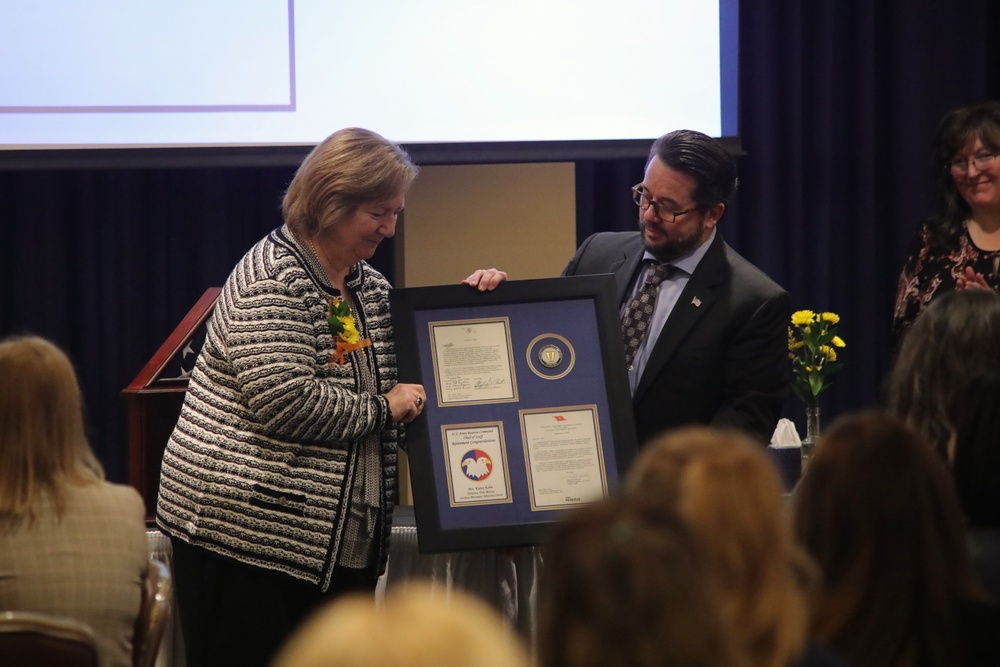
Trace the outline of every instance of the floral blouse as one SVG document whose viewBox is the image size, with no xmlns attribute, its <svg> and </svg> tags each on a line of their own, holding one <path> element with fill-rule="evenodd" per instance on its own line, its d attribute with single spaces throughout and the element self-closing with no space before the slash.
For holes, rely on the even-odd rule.
<svg viewBox="0 0 1000 667">
<path fill-rule="evenodd" d="M 1000 285 L 1000 251 L 984 251 L 975 246 L 966 229 L 957 237 L 955 246 L 949 252 L 932 254 L 928 244 L 928 229 L 925 223 L 917 234 L 914 253 L 907 259 L 899 279 L 892 328 L 893 343 L 898 346 L 902 336 L 909 328 L 918 315 L 930 302 L 937 295 L 956 289 L 957 279 L 963 275 L 966 267 L 972 267 L 974 271 L 983 275 L 988 285 L 996 290 Z"/>
</svg>

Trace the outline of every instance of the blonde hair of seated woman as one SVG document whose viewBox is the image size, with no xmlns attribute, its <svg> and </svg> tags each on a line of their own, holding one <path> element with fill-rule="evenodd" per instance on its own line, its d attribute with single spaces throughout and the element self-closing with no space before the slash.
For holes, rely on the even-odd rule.
<svg viewBox="0 0 1000 667">
<path fill-rule="evenodd" d="M 572 511 L 556 526 L 546 547 L 538 597 L 536 652 L 539 667 L 740 667 L 744 665 L 720 612 L 718 593 L 707 570 L 704 555 L 689 527 L 671 509 L 635 497 L 619 494 Z"/>
<path fill-rule="evenodd" d="M 71 361 L 55 344 L 34 335 L 0 340 L 0 609 L 70 617 L 89 625 L 96 636 L 101 666 L 132 664 L 134 634 L 149 558 L 142 498 L 132 487 L 108 483 L 85 435 L 81 392 Z"/>
<path fill-rule="evenodd" d="M 60 516 L 65 510 L 67 486 L 95 484 L 104 480 L 103 469 L 93 453 L 85 435 L 81 394 L 71 362 L 58 347 L 40 337 L 26 336 L 0 340 L 0 444 L 0 533 L 24 522 L 31 523 L 41 502 L 50 498 Z"/>
<path fill-rule="evenodd" d="M 674 508 L 692 529 L 707 558 L 710 572 L 720 591 L 722 613 L 742 653 L 754 667 L 788 667 L 799 660 L 806 648 L 809 617 L 809 588 L 816 577 L 814 563 L 795 542 L 784 506 L 782 485 L 776 469 L 764 450 L 742 433 L 708 427 L 687 427 L 666 433 L 649 441 L 637 456 L 625 480 L 625 491 Z"/>
<path fill-rule="evenodd" d="M 352 594 L 336 600 L 323 607 L 297 630 L 277 655 L 272 667 L 529 667 L 528 651 L 519 636 L 506 626 L 498 612 L 481 600 L 461 591 L 435 588 L 429 583 L 417 581 L 389 590 L 380 603 L 370 595 Z"/>
</svg>

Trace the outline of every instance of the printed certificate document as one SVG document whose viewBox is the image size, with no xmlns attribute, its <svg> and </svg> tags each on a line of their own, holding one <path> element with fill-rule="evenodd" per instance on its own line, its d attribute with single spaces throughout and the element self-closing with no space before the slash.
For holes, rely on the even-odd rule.
<svg viewBox="0 0 1000 667">
<path fill-rule="evenodd" d="M 505 451 L 503 428 L 502 422 L 476 424 L 442 425 L 442 434 L 446 455 L 450 502 L 454 506 L 487 504 L 512 501 Z"/>
<path fill-rule="evenodd" d="M 533 510 L 569 507 L 589 503 L 603 498 L 607 492 L 606 474 L 600 441 L 596 406 L 574 406 L 565 408 L 521 411 L 522 434 Z"/>
<path fill-rule="evenodd" d="M 517 390 L 511 348 L 509 321 L 505 318 L 492 320 L 476 319 L 448 322 L 430 322 L 429 326 L 433 347 L 435 378 L 439 405 L 469 404 L 517 400 Z"/>
</svg>

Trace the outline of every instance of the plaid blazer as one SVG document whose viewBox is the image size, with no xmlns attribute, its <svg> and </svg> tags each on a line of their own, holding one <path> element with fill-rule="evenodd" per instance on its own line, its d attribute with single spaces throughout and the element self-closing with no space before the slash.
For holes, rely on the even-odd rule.
<svg viewBox="0 0 1000 667">
<path fill-rule="evenodd" d="M 50 502 L 43 504 L 33 523 L 20 525 L 9 532 L 0 532 L 0 611 L 29 611 L 75 618 L 89 625 L 96 635 L 101 666 L 130 666 L 132 662 L 132 637 L 141 602 L 142 585 L 149 559 L 142 498 L 132 487 L 107 483 L 68 488 L 65 513 L 58 519 Z"/>
</svg>

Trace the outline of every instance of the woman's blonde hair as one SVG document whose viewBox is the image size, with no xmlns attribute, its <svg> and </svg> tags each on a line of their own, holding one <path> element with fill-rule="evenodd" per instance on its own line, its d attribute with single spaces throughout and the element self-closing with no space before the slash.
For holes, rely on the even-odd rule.
<svg viewBox="0 0 1000 667">
<path fill-rule="evenodd" d="M 538 585 L 536 656 L 538 667 L 689 667 L 693 665 L 740 667 L 745 665 L 728 623 L 722 616 L 718 593 L 708 563 L 694 533 L 674 509 L 628 494 L 616 494 L 572 511 L 554 528 L 544 554 L 545 567 Z"/>
<path fill-rule="evenodd" d="M 284 196 L 282 208 L 285 222 L 294 233 L 309 238 L 338 223 L 361 205 L 393 199 L 406 191 L 416 177 L 418 170 L 404 149 L 372 131 L 360 128 L 347 128 L 335 132 L 314 148 L 300 165 Z"/>
<path fill-rule="evenodd" d="M 49 497 L 60 515 L 65 507 L 65 487 L 70 484 L 96 483 L 104 479 L 103 469 L 93 453 L 85 436 L 80 388 L 71 362 L 57 346 L 37 336 L 9 338 L 0 343 L 0 479 L 0 532 L 24 521 L 31 522 L 39 505 Z"/>
<path fill-rule="evenodd" d="M 414 581 L 401 588 L 391 589 L 380 604 L 369 594 L 354 594 L 334 600 L 311 617 L 291 638 L 278 654 L 272 667 L 529 667 L 528 653 L 521 639 L 505 626 L 499 614 L 484 602 L 461 591 L 436 589 L 428 582 Z"/>
<path fill-rule="evenodd" d="M 759 445 L 740 433 L 704 427 L 685 427 L 654 438 L 643 448 L 625 479 L 625 491 L 673 507 L 690 526 L 703 549 L 720 594 L 723 616 L 730 626 L 737 643 L 753 666 L 784 667 L 795 662 L 804 650 L 808 629 L 808 589 L 815 577 L 815 567 L 804 551 L 795 543 L 784 507 L 783 489 L 775 467 Z"/>
</svg>

